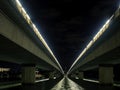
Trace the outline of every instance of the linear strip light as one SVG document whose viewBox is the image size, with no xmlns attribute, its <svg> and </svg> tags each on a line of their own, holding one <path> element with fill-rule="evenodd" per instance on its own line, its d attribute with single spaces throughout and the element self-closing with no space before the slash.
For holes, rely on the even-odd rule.
<svg viewBox="0 0 120 90">
<path fill-rule="evenodd" d="M 88 44 L 83 50 L 74 62 L 70 68 L 67 73 L 68 74 L 73 67 L 78 61 L 86 52 L 99 38 L 107 29 L 109 27 L 110 23 L 114 16 L 114 14 L 110 17 L 111 18 L 106 21 L 106 22 L 98 32 Z"/>
<path fill-rule="evenodd" d="M 27 22 L 32 28 L 34 32 L 38 37 L 40 40 L 40 42 L 41 40 L 44 45 L 48 50 L 55 60 L 60 68 L 63 74 L 64 72 L 56 57 L 54 55 L 52 51 L 49 46 L 48 46 L 46 42 L 42 36 L 40 32 L 36 26 L 31 20 L 29 16 L 22 5 L 19 0 L 16 0 L 16 5 L 19 11 L 25 19 Z"/>
</svg>

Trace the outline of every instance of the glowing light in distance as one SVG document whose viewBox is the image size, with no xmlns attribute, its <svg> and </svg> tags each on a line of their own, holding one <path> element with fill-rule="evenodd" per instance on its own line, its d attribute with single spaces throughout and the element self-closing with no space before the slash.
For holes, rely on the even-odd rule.
<svg viewBox="0 0 120 90">
<path fill-rule="evenodd" d="M 0 68 L 0 72 L 5 72 L 3 71 L 7 72 L 10 71 L 10 68 Z"/>
</svg>

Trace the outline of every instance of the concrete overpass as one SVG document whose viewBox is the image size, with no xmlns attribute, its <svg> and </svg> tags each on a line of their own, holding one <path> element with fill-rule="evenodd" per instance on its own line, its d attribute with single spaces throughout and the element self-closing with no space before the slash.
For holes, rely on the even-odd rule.
<svg viewBox="0 0 120 90">
<path fill-rule="evenodd" d="M 49 70 L 53 71 L 56 70 L 62 73 L 63 73 L 63 71 L 57 60 L 52 52 L 43 38 L 33 22 L 32 22 L 30 18 L 19 3 L 17 3 L 17 0 L 15 1 L 16 0 L 9 1 L 11 0 L 5 1 L 6 0 L 1 0 L 0 3 L 0 9 L 1 7 L 0 14 L 0 40 L 1 44 L 0 51 L 0 60 L 3 61 L 11 62 L 23 65 L 24 69 L 24 73 L 23 78 L 24 76 L 24 80 L 26 83 L 25 79 L 31 74 L 33 73 L 33 77 L 32 75 L 29 77 L 31 77 L 31 81 L 28 80 L 27 82 L 29 83 L 34 82 L 32 79 L 34 79 L 34 72 L 35 66 L 36 66 L 44 70 Z M 27 73 L 26 75 L 24 74 Z M 25 17 L 24 15 L 25 13 Z M 30 71 L 32 72 L 29 72 Z"/>
<path fill-rule="evenodd" d="M 113 76 L 114 78 L 113 71 L 113 65 L 118 64 L 120 63 L 120 32 L 120 8 L 118 8 L 114 14 L 112 16 L 105 24 L 100 30 L 93 38 L 88 44 L 78 57 L 71 67 L 68 72 L 68 74 L 78 72 L 80 72 L 81 75 L 79 76 L 83 78 L 83 73 L 81 72 L 97 68 L 99 68 L 99 81 L 103 83 L 112 83 L 113 81 Z"/>
<path fill-rule="evenodd" d="M 7 2 L 5 0 L 1 0 L 0 2 L 0 6 L 1 10 L 0 11 L 0 40 L 1 44 L 0 51 L 0 60 L 3 61 L 12 62 L 23 65 L 23 83 L 34 83 L 34 79 L 35 73 L 34 74 L 35 66 L 35 65 L 44 70 L 55 70 L 59 71 L 63 74 L 63 71 L 61 67 L 56 60 L 56 59 L 53 54 L 47 46 L 41 35 L 38 31 L 35 25 L 19 3 L 15 2 L 18 0 L 11 0 Z M 100 78 L 101 82 L 111 84 L 113 81 L 113 65 L 116 64 L 120 63 L 119 57 L 120 49 L 120 39 L 119 41 L 120 36 L 120 32 L 119 28 L 120 28 L 119 24 L 120 14 L 120 9 L 118 9 L 113 15 L 105 24 L 100 30 L 93 38 L 88 44 L 78 57 L 69 70 L 68 73 L 69 74 L 76 72 L 80 72 L 80 77 L 84 78 L 83 77 L 83 71 L 84 71 L 100 67 L 99 71 L 100 73 Z M 32 79 L 28 80 L 28 75 Z M 54 76 L 52 73 L 50 77 Z M 104 76 L 104 72 L 106 72 L 105 74 Z M 101 77 L 105 76 L 104 77 L 104 78 Z M 25 73 L 28 72 L 27 74 Z"/>
</svg>

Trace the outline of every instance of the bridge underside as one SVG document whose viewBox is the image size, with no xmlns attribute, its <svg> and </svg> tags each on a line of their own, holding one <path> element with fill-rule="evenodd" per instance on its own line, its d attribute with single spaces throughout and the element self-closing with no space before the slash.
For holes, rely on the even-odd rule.
<svg viewBox="0 0 120 90">
<path fill-rule="evenodd" d="M 0 61 L 3 61 L 16 63 L 21 65 L 22 64 L 33 64 L 38 65 L 38 67 L 44 70 L 52 70 L 53 68 L 51 65 L 45 62 L 38 57 L 29 52 L 23 48 L 19 46 L 5 37 L 1 35 L 0 36 L 0 44 L 1 42 L 0 47 Z"/>
<path fill-rule="evenodd" d="M 90 69 L 99 68 L 97 67 L 101 64 L 111 64 L 115 65 L 116 64 L 120 64 L 120 47 L 117 47 L 117 48 L 108 52 L 103 55 L 102 55 L 99 57 L 98 57 L 95 59 L 85 64 L 79 68 L 77 68 L 81 71 L 85 71 Z"/>
<path fill-rule="evenodd" d="M 93 69 L 98 67 L 100 63 L 101 64 L 114 64 L 112 65 L 119 64 L 120 62 L 120 39 L 119 41 L 120 36 L 120 32 L 119 27 L 120 29 L 119 23 L 120 23 L 119 21 L 120 17 L 118 17 L 114 20 L 113 20 L 109 28 L 107 28 L 106 32 L 102 35 L 103 36 L 99 38 L 99 41 L 98 39 L 94 45 L 93 43 L 93 46 L 88 50 L 84 56 L 80 59 L 79 60 L 73 68 L 72 71 L 76 71 L 74 70 L 78 69 L 82 71 Z"/>
</svg>

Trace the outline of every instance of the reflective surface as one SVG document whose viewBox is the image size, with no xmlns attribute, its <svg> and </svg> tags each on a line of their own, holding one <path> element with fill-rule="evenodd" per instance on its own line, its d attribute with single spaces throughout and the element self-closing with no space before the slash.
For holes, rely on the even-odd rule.
<svg viewBox="0 0 120 90">
<path fill-rule="evenodd" d="M 4 89 L 1 90 L 120 90 L 120 87 L 110 86 L 99 85 L 98 83 L 91 82 L 85 81 L 78 79 L 72 79 L 72 80 L 66 77 L 62 78 L 64 79 L 52 79 L 42 82 L 37 83 L 33 85 L 22 85 L 10 88 Z"/>
<path fill-rule="evenodd" d="M 52 90 L 84 90 L 84 88 L 83 88 L 68 78 L 66 77 L 64 77 L 58 84 L 51 89 Z"/>
</svg>

